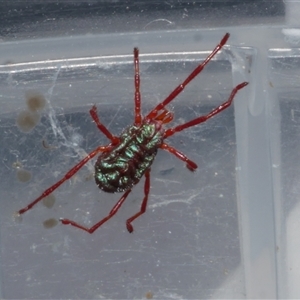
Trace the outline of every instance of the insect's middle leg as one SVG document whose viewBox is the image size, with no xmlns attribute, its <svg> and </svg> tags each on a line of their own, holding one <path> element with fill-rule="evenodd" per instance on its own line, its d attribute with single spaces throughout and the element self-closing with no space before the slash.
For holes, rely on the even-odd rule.
<svg viewBox="0 0 300 300">
<path fill-rule="evenodd" d="M 215 115 L 219 113 L 229 107 L 232 103 L 235 96 L 238 91 L 248 85 L 248 82 L 244 82 L 234 87 L 227 101 L 222 104 L 214 109 L 209 113 L 207 115 L 201 116 L 190 121 L 186 123 L 167 129 L 164 134 L 164 139 L 171 136 L 177 132 L 179 132 L 190 127 L 197 125 L 206 121 Z"/>
<path fill-rule="evenodd" d="M 150 169 L 148 169 L 145 174 L 144 194 L 144 198 L 142 202 L 140 211 L 134 215 L 126 221 L 127 230 L 131 233 L 134 231 L 133 227 L 131 223 L 137 218 L 141 215 L 145 213 L 147 207 L 147 203 L 150 189 Z"/>
<path fill-rule="evenodd" d="M 176 149 L 165 143 L 163 143 L 160 147 L 160 148 L 169 152 L 174 155 L 181 160 L 185 162 L 187 167 L 190 171 L 194 171 L 198 168 L 197 164 L 192 161 L 184 154 Z"/>
<path fill-rule="evenodd" d="M 71 220 L 67 219 L 60 219 L 61 223 L 65 225 L 70 225 L 76 227 L 85 231 L 91 234 L 95 231 L 102 225 L 114 216 L 117 212 L 126 199 L 131 190 L 127 190 L 115 205 L 107 216 L 97 223 L 91 227 L 89 228 L 83 226 Z"/>
</svg>

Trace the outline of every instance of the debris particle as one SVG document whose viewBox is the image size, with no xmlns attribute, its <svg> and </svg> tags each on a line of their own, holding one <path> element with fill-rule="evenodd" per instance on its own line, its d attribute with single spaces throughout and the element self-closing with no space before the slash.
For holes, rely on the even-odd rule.
<svg viewBox="0 0 300 300">
<path fill-rule="evenodd" d="M 43 224 L 44 228 L 48 228 L 47 229 L 55 227 L 58 223 L 58 221 L 56 219 L 52 218 L 49 219 L 44 221 Z"/>
<path fill-rule="evenodd" d="M 42 200 L 42 201 L 45 207 L 46 206 L 48 208 L 52 208 L 56 200 L 54 195 L 52 194 L 49 195 Z"/>
<path fill-rule="evenodd" d="M 43 94 L 33 90 L 32 90 L 25 92 L 26 101 L 28 109 L 32 112 L 35 112 L 43 110 L 46 104 L 46 100 Z"/>
<path fill-rule="evenodd" d="M 18 116 L 16 122 L 17 125 L 21 132 L 28 133 L 39 123 L 40 119 L 40 115 L 36 113 L 33 113 L 29 111 L 22 111 Z"/>
<path fill-rule="evenodd" d="M 31 172 L 28 171 L 23 169 L 18 169 L 16 174 L 17 178 L 20 182 L 28 182 L 31 178 L 32 177 Z"/>
</svg>

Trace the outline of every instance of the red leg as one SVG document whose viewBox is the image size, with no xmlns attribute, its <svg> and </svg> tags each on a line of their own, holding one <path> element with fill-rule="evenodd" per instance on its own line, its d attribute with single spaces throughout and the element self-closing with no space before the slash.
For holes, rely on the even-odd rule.
<svg viewBox="0 0 300 300">
<path fill-rule="evenodd" d="M 30 209 L 36 204 L 46 197 L 59 187 L 62 184 L 69 179 L 76 173 L 91 159 L 100 152 L 102 152 L 106 151 L 110 149 L 110 145 L 106 146 L 101 146 L 97 148 L 91 152 L 82 160 L 66 173 L 64 177 L 49 188 L 43 192 L 40 196 L 24 208 L 18 211 L 19 215 L 24 213 Z"/>
<path fill-rule="evenodd" d="M 232 91 L 228 100 L 216 108 L 214 109 L 208 114 L 204 116 L 201 116 L 188 122 L 166 130 L 164 134 L 164 138 L 170 137 L 174 134 L 192 126 L 202 123 L 206 121 L 210 118 L 219 113 L 227 108 L 231 105 L 234 98 L 234 97 L 238 91 L 247 85 L 248 85 L 248 82 L 243 82 L 235 87 Z"/>
<path fill-rule="evenodd" d="M 141 207 L 140 211 L 134 215 L 126 221 L 127 230 L 131 233 L 134 231 L 133 227 L 131 223 L 137 218 L 141 215 L 145 213 L 147 205 L 148 198 L 150 189 L 150 169 L 149 169 L 145 172 L 145 176 L 144 193 L 144 198 Z"/>
<path fill-rule="evenodd" d="M 138 48 L 134 48 L 134 58 L 135 78 L 135 83 L 134 81 L 135 87 L 135 120 L 134 125 L 140 125 L 142 120 L 141 113 L 141 103 L 140 84 L 139 64 L 139 52 Z"/>
<path fill-rule="evenodd" d="M 108 215 L 109 216 L 107 216 L 97 223 L 90 228 L 85 227 L 71 220 L 67 219 L 60 219 L 61 223 L 65 225 L 70 225 L 76 227 L 85 231 L 91 234 L 107 221 L 115 215 L 119 209 L 126 199 L 131 190 L 127 190 L 112 209 Z"/>
<path fill-rule="evenodd" d="M 160 121 L 165 124 L 171 122 L 173 120 L 174 116 L 174 114 L 166 109 L 165 108 L 161 110 L 163 111 L 155 117 L 155 120 Z"/>
<path fill-rule="evenodd" d="M 229 37 L 229 33 L 226 33 L 220 42 L 209 55 L 202 63 L 195 68 L 189 76 L 185 79 L 183 83 L 179 84 L 170 94 L 164 101 L 160 103 L 153 109 L 149 113 L 146 118 L 152 119 L 155 118 L 159 110 L 163 109 L 167 104 L 171 102 L 174 98 L 180 94 L 186 86 L 187 85 L 199 74 L 208 63 L 221 49 L 226 43 Z"/>
<path fill-rule="evenodd" d="M 112 144 L 116 144 L 119 142 L 119 138 L 111 134 L 107 128 L 101 123 L 97 114 L 97 108 L 94 104 L 90 111 L 90 114 L 92 118 L 96 124 L 98 128 L 107 138 L 111 140 Z"/>
<path fill-rule="evenodd" d="M 198 168 L 197 164 L 192 161 L 189 159 L 182 153 L 176 149 L 172 147 L 165 143 L 163 143 L 160 147 L 160 148 L 169 152 L 174 155 L 181 160 L 185 162 L 187 167 L 190 171 L 194 171 Z"/>
</svg>

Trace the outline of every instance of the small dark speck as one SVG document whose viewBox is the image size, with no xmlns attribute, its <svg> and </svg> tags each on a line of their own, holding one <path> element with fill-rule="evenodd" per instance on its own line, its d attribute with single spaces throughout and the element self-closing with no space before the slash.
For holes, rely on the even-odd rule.
<svg viewBox="0 0 300 300">
<path fill-rule="evenodd" d="M 152 299 L 153 297 L 153 293 L 149 291 L 149 293 L 148 291 L 145 295 L 146 299 Z"/>
<path fill-rule="evenodd" d="M 26 182 L 30 181 L 31 177 L 31 173 L 29 171 L 22 169 L 18 169 L 16 174 L 17 178 L 20 182 Z"/>
<path fill-rule="evenodd" d="M 51 228 L 55 227 L 58 223 L 59 222 L 55 219 L 53 218 L 49 218 L 51 219 L 46 220 L 43 222 L 44 228 Z"/>
<path fill-rule="evenodd" d="M 45 207 L 46 206 L 48 208 L 52 208 L 55 202 L 55 200 L 56 200 L 54 195 L 53 194 L 49 194 L 51 195 L 46 196 L 42 201 Z"/>
<path fill-rule="evenodd" d="M 194 34 L 194 37 L 193 37 L 196 42 L 200 42 L 202 39 L 202 35 L 200 34 Z"/>
</svg>

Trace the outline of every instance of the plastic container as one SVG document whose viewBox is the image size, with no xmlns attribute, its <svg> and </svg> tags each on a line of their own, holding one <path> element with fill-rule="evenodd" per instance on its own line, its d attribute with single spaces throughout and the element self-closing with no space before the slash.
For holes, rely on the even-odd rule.
<svg viewBox="0 0 300 300">
<path fill-rule="evenodd" d="M 83 2 L 56 6 L 51 1 L 46 4 L 32 3 L 28 9 L 36 12 L 29 21 L 27 9 L 20 18 L 8 19 L 0 46 L 0 74 L 1 108 L 0 123 L 1 179 L 0 183 L 1 259 L 1 298 L 38 298 L 42 299 L 89 298 L 131 299 L 268 298 L 300 298 L 298 263 L 299 244 L 298 239 L 299 210 L 298 131 L 299 51 L 294 13 L 299 8 L 297 3 L 286 1 L 286 10 L 281 2 L 269 4 L 259 1 L 214 3 L 197 2 L 192 6 L 186 2 L 165 4 L 142 4 L 127 2 L 127 7 L 117 3 Z M 143 180 L 136 186 L 117 215 L 91 235 L 80 230 L 53 222 L 63 216 L 89 226 L 106 216 L 122 194 L 101 193 L 93 181 L 93 160 L 53 194 L 55 202 L 51 209 L 41 203 L 17 219 L 14 213 L 29 203 L 60 178 L 92 149 L 108 142 L 89 117 L 89 109 L 96 103 L 101 121 L 116 135 L 133 122 L 133 46 L 139 46 L 143 113 L 147 111 L 169 94 L 217 44 L 226 32 L 232 34 L 228 44 L 178 98 L 167 107 L 175 112 L 175 125 L 206 113 L 226 100 L 233 87 L 242 81 L 249 81 L 249 85 L 238 93 L 233 106 L 202 125 L 191 128 L 169 139 L 169 143 L 183 152 L 200 166 L 195 174 L 186 169 L 183 163 L 168 153 L 160 151 L 152 167 L 150 196 L 147 211 L 133 223 L 135 231 L 129 235 L 125 225 L 126 220 L 138 211 L 143 197 Z M 35 115 L 32 131 L 16 121 L 21 112 L 29 109 L 25 99 L 37 94 L 45 99 L 45 107 Z M 44 13 L 39 20 L 37 11 Z M 15 37 L 8 28 L 15 29 Z M 21 11 L 21 6 L 10 11 Z"/>
</svg>

